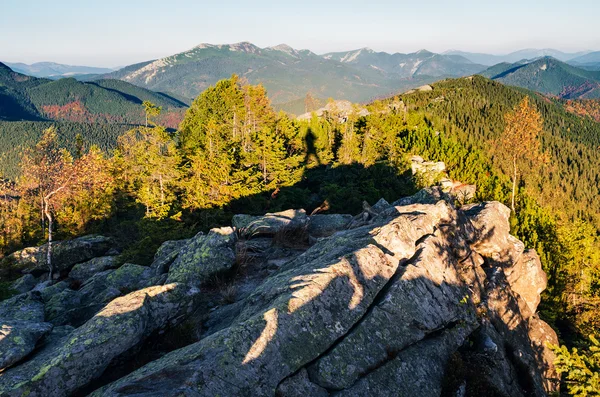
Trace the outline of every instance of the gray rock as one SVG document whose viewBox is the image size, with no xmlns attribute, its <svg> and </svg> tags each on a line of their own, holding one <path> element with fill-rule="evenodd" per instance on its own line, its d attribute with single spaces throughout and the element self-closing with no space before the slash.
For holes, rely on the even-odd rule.
<svg viewBox="0 0 600 397">
<path fill-rule="evenodd" d="M 232 219 L 232 226 L 243 235 L 247 237 L 262 235 L 274 235 L 284 230 L 291 230 L 301 228 L 306 226 L 308 219 L 305 210 L 301 209 L 297 210 L 292 209 L 275 213 L 268 213 L 262 216 L 254 216 L 242 214 L 234 215 Z"/>
<path fill-rule="evenodd" d="M 403 206 L 415 204 L 434 204 L 441 200 L 451 201 L 449 197 L 442 191 L 441 187 L 435 186 L 432 187 L 424 188 L 412 196 L 404 197 L 393 202 L 392 206 L 396 207 L 399 206 Z"/>
<path fill-rule="evenodd" d="M 277 388 L 276 395 L 282 397 L 329 397 L 327 390 L 311 382 L 307 372 L 304 368 L 297 373 L 284 380 Z"/>
<path fill-rule="evenodd" d="M 185 288 L 176 284 L 162 286 L 150 287 L 114 300 L 93 318 L 82 326 L 71 333 L 52 349 L 51 354 L 42 354 L 17 367 L 11 368 L 3 373 L 0 385 L 0 396 L 20 396 L 25 394 L 31 397 L 58 396 L 68 395 L 102 374 L 111 361 L 145 339 L 153 332 L 167 325 L 171 321 L 189 310 L 193 295 Z"/>
<path fill-rule="evenodd" d="M 237 237 L 235 232 L 230 226 L 218 229 L 211 229 L 207 236 L 201 235 L 197 235 L 182 249 L 170 268 L 167 283 L 181 283 L 198 286 L 207 281 L 210 276 L 229 270 L 234 266 L 236 256 L 234 250 Z"/>
<path fill-rule="evenodd" d="M 524 252 L 516 262 L 511 266 L 504 268 L 507 280 L 510 285 L 511 290 L 519 295 L 527 304 L 532 314 L 535 313 L 540 302 L 541 298 L 540 294 L 544 291 L 547 285 L 547 277 L 542 268 L 540 258 L 534 250 L 529 249 Z"/>
<path fill-rule="evenodd" d="M 43 322 L 38 322 L 19 320 L 10 320 L 0 319 L 0 352 L 3 352 L 0 356 L 0 370 L 4 369 L 13 365 L 25 357 L 35 349 L 36 342 L 52 330 L 52 324 Z"/>
<path fill-rule="evenodd" d="M 125 264 L 116 270 L 109 270 L 95 274 L 76 291 L 70 289 L 66 289 L 52 296 L 46 303 L 45 310 L 47 320 L 56 325 L 63 325 L 67 324 L 77 326 L 82 324 L 93 316 L 109 302 L 117 297 L 136 290 L 150 286 L 153 282 L 153 271 L 148 267 L 132 264 Z"/>
<path fill-rule="evenodd" d="M 401 216 L 383 225 L 353 229 L 320 241 L 268 279 L 249 297 L 245 308 L 233 325 L 209 336 L 196 343 L 170 353 L 95 393 L 95 395 L 114 396 L 138 393 L 162 392 L 168 395 L 177 395 L 192 389 L 196 395 L 261 396 L 272 395 L 280 382 L 320 355 L 345 334 L 363 317 L 377 295 L 394 274 L 401 260 L 410 258 L 416 252 L 415 242 L 434 229 L 441 220 L 448 217 L 449 208 L 443 204 L 427 207 L 428 213 Z"/>
<path fill-rule="evenodd" d="M 524 251 L 524 244 L 509 234 L 510 230 L 509 218 L 511 212 L 509 208 L 498 202 L 485 202 L 483 203 L 463 206 L 461 209 L 470 221 L 474 228 L 471 240 L 475 242 L 472 247 L 475 251 L 495 264 L 506 266 L 516 262 Z"/>
<path fill-rule="evenodd" d="M 44 305 L 39 292 L 30 292 L 14 296 L 6 300 L 0 302 L 0 319 L 23 320 L 23 321 L 44 322 Z"/>
<path fill-rule="evenodd" d="M 81 263 L 75 265 L 72 269 L 69 274 L 69 278 L 77 281 L 82 282 L 88 279 L 97 273 L 110 269 L 116 268 L 118 264 L 118 258 L 115 256 L 105 256 L 103 257 L 94 258 L 88 261 Z"/>
<path fill-rule="evenodd" d="M 327 389 L 341 390 L 349 387 L 356 382 L 358 378 L 372 368 L 380 366 L 389 359 L 390 352 L 397 352 L 435 332 L 459 321 L 473 325 L 476 321 L 472 303 L 464 298 L 468 297 L 469 291 L 457 271 L 458 258 L 453 256 L 452 243 L 438 236 L 427 236 L 417 248 L 417 254 L 407 262 L 378 304 L 374 306 L 369 316 L 329 352 L 320 358 L 310 367 L 311 379 Z M 388 324 L 395 324 L 391 328 Z"/>
<path fill-rule="evenodd" d="M 30 291 L 37 285 L 37 280 L 32 274 L 27 274 L 15 281 L 12 286 L 13 290 L 19 293 L 25 293 Z"/>
<path fill-rule="evenodd" d="M 186 239 L 182 240 L 178 240 L 166 241 L 161 244 L 154 257 L 153 263 L 150 266 L 154 271 L 156 275 L 160 275 L 168 272 L 170 265 L 172 264 L 183 247 L 189 243 L 192 239 Z M 203 233 L 198 234 L 203 236 Z"/>
<path fill-rule="evenodd" d="M 431 339 L 424 340 L 404 350 L 384 365 L 367 374 L 359 380 L 351 387 L 336 395 L 352 397 L 388 396 L 392 397 L 403 396 L 440 397 L 442 390 L 442 384 L 447 364 L 452 353 L 460 347 L 473 328 L 468 326 L 459 325 Z"/>
<path fill-rule="evenodd" d="M 107 237 L 96 235 L 89 235 L 71 240 L 54 242 L 52 246 L 53 247 L 52 254 L 54 270 L 58 273 L 68 271 L 74 265 L 105 254 L 111 247 L 111 240 Z M 0 263 L 0 267 L 3 271 L 3 274 L 12 272 L 25 274 L 28 273 L 38 276 L 48 272 L 48 268 L 46 262 L 47 244 L 37 247 L 31 247 L 15 252 L 3 259 Z"/>
<path fill-rule="evenodd" d="M 308 232 L 310 236 L 317 238 L 328 237 L 337 232 L 346 229 L 348 225 L 353 219 L 352 215 L 348 214 L 318 214 L 310 216 L 308 224 Z"/>
<path fill-rule="evenodd" d="M 40 339 L 52 329 L 52 325 L 44 322 L 44 306 L 39 292 L 30 292 L 15 296 L 0 303 L 0 353 L 0 370 L 16 363 L 27 355 L 34 349 L 37 342 Z"/>
</svg>

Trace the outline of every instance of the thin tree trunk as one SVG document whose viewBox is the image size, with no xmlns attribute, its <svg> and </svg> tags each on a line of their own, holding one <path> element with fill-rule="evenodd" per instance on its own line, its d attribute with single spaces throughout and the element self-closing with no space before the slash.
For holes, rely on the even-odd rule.
<svg viewBox="0 0 600 397">
<path fill-rule="evenodd" d="M 159 177 L 160 188 L 161 196 L 161 206 L 164 207 L 164 190 L 162 174 L 160 174 Z"/>
<path fill-rule="evenodd" d="M 512 189 L 512 193 L 511 206 L 512 212 L 515 212 L 515 195 L 516 189 L 517 173 L 516 156 L 514 156 L 513 159 L 513 168 Z"/>
<path fill-rule="evenodd" d="M 46 262 L 49 269 L 49 280 L 52 280 L 53 276 L 52 252 L 52 243 L 53 221 L 51 213 L 49 209 L 48 201 L 44 199 L 44 211 L 45 215 L 48 220 L 48 242 Z"/>
</svg>

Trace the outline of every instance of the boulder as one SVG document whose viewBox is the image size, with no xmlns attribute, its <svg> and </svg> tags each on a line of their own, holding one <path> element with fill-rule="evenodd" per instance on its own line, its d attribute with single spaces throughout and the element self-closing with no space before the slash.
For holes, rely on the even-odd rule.
<svg viewBox="0 0 600 397">
<path fill-rule="evenodd" d="M 317 238 L 328 237 L 337 232 L 345 229 L 352 220 L 353 219 L 352 215 L 346 214 L 318 214 L 310 216 L 308 224 L 308 232 L 310 236 Z"/>
<path fill-rule="evenodd" d="M 504 269 L 508 282 L 512 291 L 518 294 L 527 304 L 532 314 L 535 313 L 539 304 L 541 299 L 540 295 L 547 285 L 547 277 L 545 273 L 542 269 L 541 261 L 535 250 L 530 249 L 525 251 L 513 265 Z"/>
<path fill-rule="evenodd" d="M 67 324 L 75 326 L 82 324 L 93 316 L 109 302 L 119 296 L 154 284 L 153 271 L 148 267 L 132 264 L 125 264 L 115 270 L 109 270 L 95 274 L 76 291 L 67 288 L 53 295 L 47 302 L 45 307 L 46 319 L 56 325 L 63 325 Z"/>
<path fill-rule="evenodd" d="M 53 242 L 52 255 L 53 265 L 56 272 L 65 272 L 71 269 L 75 264 L 89 260 L 95 257 L 104 255 L 111 247 L 112 242 L 109 238 L 97 235 L 89 235 L 71 240 Z M 9 272 L 21 273 L 25 274 L 28 273 L 38 276 L 48 272 L 48 268 L 46 262 L 47 244 L 37 247 L 30 247 L 13 253 L 4 258 L 0 264 L 0 269 L 4 269 L 4 273 Z"/>
<path fill-rule="evenodd" d="M 161 244 L 154 257 L 153 263 L 149 266 L 154 270 L 156 276 L 168 272 L 170 266 L 174 261 L 182 248 L 190 242 L 190 239 L 185 239 L 183 240 L 178 240 L 166 241 Z"/>
<path fill-rule="evenodd" d="M 489 260 L 491 264 L 495 264 L 507 266 L 516 262 L 524 251 L 524 246 L 522 242 L 509 234 L 510 230 L 509 218 L 511 212 L 509 208 L 498 202 L 483 202 L 485 203 L 474 204 L 463 206 L 461 209 L 468 219 L 473 227 L 470 238 L 473 241 L 472 248 L 485 258 Z"/>
<path fill-rule="evenodd" d="M 370 314 L 330 351 L 320 358 L 310 367 L 311 379 L 321 386 L 336 390 L 347 389 L 372 368 L 377 368 L 387 361 L 391 352 L 398 352 L 410 345 L 423 339 L 428 335 L 459 321 L 474 328 L 476 323 L 474 305 L 469 301 L 463 299 L 470 293 L 457 271 L 457 264 L 460 259 L 453 254 L 454 243 L 437 236 L 427 236 L 417 248 L 417 255 L 405 264 L 387 290 L 380 303 L 374 306 Z M 388 327 L 389 322 L 396 325 Z M 462 300 L 465 304 L 456 304 Z"/>
<path fill-rule="evenodd" d="M 230 227 L 223 227 L 225 228 L 211 229 L 207 236 L 200 234 L 196 236 L 182 249 L 170 268 L 166 283 L 181 283 L 198 286 L 207 281 L 212 275 L 228 271 L 234 266 L 236 257 L 234 249 L 237 238 L 235 231 Z"/>
<path fill-rule="evenodd" d="M 114 256 L 104 256 L 102 257 L 98 257 L 82 263 L 76 264 L 72 269 L 69 274 L 69 279 L 75 280 L 79 282 L 83 282 L 91 277 L 95 274 L 106 270 L 116 268 L 118 265 L 118 257 Z"/>
<path fill-rule="evenodd" d="M 241 214 L 234 215 L 232 219 L 232 226 L 243 235 L 247 237 L 262 235 L 274 235 L 285 230 L 292 230 L 302 228 L 306 226 L 308 219 L 305 210 L 301 209 L 297 210 L 292 209 L 275 213 L 268 213 L 262 216 L 256 216 Z"/>
<path fill-rule="evenodd" d="M 7 368 L 21 360 L 34 350 L 36 342 L 52 330 L 52 324 L 44 322 L 38 322 L 19 320 L 12 320 L 0 319 L 0 352 L 3 352 L 0 356 L 0 370 Z"/>
<path fill-rule="evenodd" d="M 52 325 L 44 321 L 43 303 L 40 294 L 36 292 L 30 292 L 13 297 L 0 303 L 0 353 L 0 370 L 8 367 L 16 363 L 28 355 L 35 347 L 37 342 L 52 329 Z"/>
<path fill-rule="evenodd" d="M 15 281 L 12 286 L 13 290 L 19 293 L 25 293 L 30 291 L 37 285 L 37 280 L 32 274 L 27 274 Z"/>
<path fill-rule="evenodd" d="M 528 333 L 534 353 L 536 362 L 543 379 L 545 391 L 549 394 L 558 392 L 560 388 L 560 375 L 557 371 L 554 363 L 557 357 L 553 350 L 549 349 L 549 345 L 558 346 L 559 342 L 556 332 L 536 315 L 529 318 L 528 325 Z"/>
<path fill-rule="evenodd" d="M 39 292 L 30 292 L 14 296 L 6 300 L 0 302 L 0 319 L 23 320 L 23 321 L 44 322 L 44 305 Z"/>
<path fill-rule="evenodd" d="M 443 382 L 446 368 L 451 356 L 463 343 L 473 328 L 459 324 L 452 328 L 445 330 L 439 335 L 419 342 L 396 355 L 391 354 L 391 358 L 388 362 L 364 376 L 351 387 L 336 394 L 343 397 L 402 396 L 437 397 L 441 395 Z"/>
<path fill-rule="evenodd" d="M 400 262 L 414 255 L 417 241 L 427 234 L 432 233 L 438 224 L 447 217 L 450 209 L 443 202 L 419 214 L 402 215 L 386 224 L 349 230 L 320 241 L 268 279 L 246 300 L 246 306 L 233 325 L 209 336 L 196 343 L 170 353 L 98 391 L 94 395 L 110 396 L 167 391 L 171 396 L 192 391 L 195 395 L 262 396 L 273 395 L 280 382 L 322 354 L 349 331 L 364 316 L 378 294 L 394 274 Z"/>
<path fill-rule="evenodd" d="M 176 284 L 146 288 L 114 300 L 89 321 L 71 333 L 52 349 L 51 354 L 42 354 L 17 367 L 12 368 L 2 374 L 0 385 L 0 396 L 20 396 L 25 394 L 30 397 L 59 396 L 69 395 L 103 373 L 112 360 L 138 344 L 154 332 L 168 325 L 170 321 L 189 311 L 194 293 L 187 288 Z"/>
</svg>

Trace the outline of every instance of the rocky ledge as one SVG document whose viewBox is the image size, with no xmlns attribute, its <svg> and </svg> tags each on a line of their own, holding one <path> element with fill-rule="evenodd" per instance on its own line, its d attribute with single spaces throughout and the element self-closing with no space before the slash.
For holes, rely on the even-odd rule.
<svg viewBox="0 0 600 397">
<path fill-rule="evenodd" d="M 215 229 L 187 240 L 164 242 L 150 267 L 120 263 L 111 254 L 107 239 L 95 236 L 63 244 L 58 259 L 62 280 L 43 280 L 40 250 L 33 248 L 10 255 L 11 270 L 26 273 L 15 285 L 22 293 L 0 303 L 0 396 L 272 396 L 543 396 L 557 390 L 557 377 L 548 343 L 558 343 L 555 332 L 535 314 L 547 280 L 537 255 L 509 233 L 509 209 L 495 201 L 456 207 L 451 199 L 434 188 L 391 204 L 381 200 L 358 215 L 322 214 L 309 216 L 301 209 L 255 217 L 236 215 L 233 226 Z"/>
</svg>

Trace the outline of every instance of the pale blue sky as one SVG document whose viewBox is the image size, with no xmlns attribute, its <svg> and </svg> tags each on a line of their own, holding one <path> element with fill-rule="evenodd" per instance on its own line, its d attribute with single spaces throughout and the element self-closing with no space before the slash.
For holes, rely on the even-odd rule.
<svg viewBox="0 0 600 397">
<path fill-rule="evenodd" d="M 424 48 L 437 52 L 453 49 L 493 53 L 505 53 L 524 48 L 553 48 L 565 51 L 600 50 L 600 0 L 544 1 L 509 0 L 486 1 L 397 0 L 387 1 L 313 1 L 244 1 L 220 0 L 207 2 L 194 0 L 0 0 L 0 61 L 25 62 L 50 61 L 95 66 L 111 66 L 124 65 L 181 52 L 203 42 L 219 44 L 249 41 L 261 47 L 285 43 L 297 48 L 307 48 L 318 53 L 369 47 L 379 51 L 396 52 L 411 52 Z"/>
</svg>

